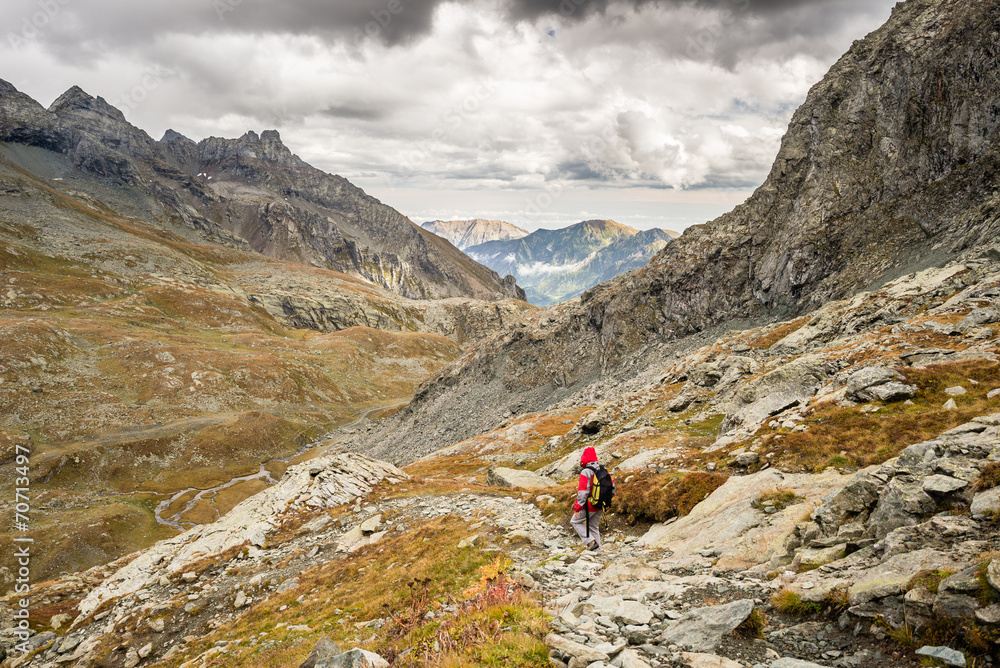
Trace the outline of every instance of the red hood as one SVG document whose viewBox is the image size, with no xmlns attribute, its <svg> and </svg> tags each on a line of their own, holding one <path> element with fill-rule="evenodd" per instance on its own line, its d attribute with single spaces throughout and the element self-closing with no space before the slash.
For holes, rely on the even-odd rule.
<svg viewBox="0 0 1000 668">
<path fill-rule="evenodd" d="M 592 462 L 596 462 L 598 459 L 595 448 L 593 447 L 586 447 L 583 452 L 580 460 L 581 466 L 585 466 L 587 464 Z"/>
</svg>

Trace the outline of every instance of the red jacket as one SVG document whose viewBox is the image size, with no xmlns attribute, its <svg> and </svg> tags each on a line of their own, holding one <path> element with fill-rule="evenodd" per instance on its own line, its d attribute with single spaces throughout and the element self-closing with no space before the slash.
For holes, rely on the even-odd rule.
<svg viewBox="0 0 1000 668">
<path fill-rule="evenodd" d="M 579 477 L 577 498 L 576 498 L 573 509 L 575 513 L 583 509 L 585 502 L 590 513 L 598 510 L 595 506 L 587 501 L 590 491 L 591 481 L 596 474 L 597 470 L 597 459 L 596 450 L 592 447 L 586 447 L 581 456 L 581 465 L 583 468 Z"/>
</svg>

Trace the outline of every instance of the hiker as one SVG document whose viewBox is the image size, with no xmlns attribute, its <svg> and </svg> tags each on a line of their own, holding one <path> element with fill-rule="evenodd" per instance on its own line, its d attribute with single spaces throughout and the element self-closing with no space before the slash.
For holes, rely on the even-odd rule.
<svg viewBox="0 0 1000 668">
<path fill-rule="evenodd" d="M 604 466 L 599 465 L 595 447 L 586 447 L 582 453 L 580 462 L 582 469 L 579 480 L 577 496 L 573 509 L 574 513 L 571 523 L 588 550 L 595 551 L 600 550 L 601 544 L 599 524 L 605 510 L 610 504 L 615 492 L 614 482 Z"/>
</svg>

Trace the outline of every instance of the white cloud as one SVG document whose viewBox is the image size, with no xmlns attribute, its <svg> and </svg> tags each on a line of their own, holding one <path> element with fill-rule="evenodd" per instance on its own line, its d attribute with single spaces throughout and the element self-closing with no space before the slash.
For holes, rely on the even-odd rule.
<svg viewBox="0 0 1000 668">
<path fill-rule="evenodd" d="M 169 126 L 197 140 L 208 135 L 239 136 L 249 129 L 279 128 L 286 143 L 305 160 L 380 192 L 422 192 L 424 201 L 404 213 L 436 210 L 466 218 L 488 213 L 476 208 L 474 196 L 459 212 L 440 197 L 444 191 L 511 192 L 499 209 L 520 215 L 520 222 L 561 219 L 592 188 L 622 203 L 621 188 L 717 188 L 747 190 L 763 181 L 794 108 L 850 41 L 884 21 L 892 1 L 846 0 L 795 2 L 729 0 L 624 4 L 597 2 L 566 20 L 548 4 L 519 0 L 477 0 L 406 5 L 376 40 L 359 40 L 356 33 L 387 0 L 345 2 L 244 0 L 221 20 L 202 0 L 153 0 L 138 7 L 115 0 L 49 0 L 63 7 L 33 39 L 15 46 L 0 38 L 0 76 L 46 104 L 73 83 L 113 101 L 127 99 L 153 67 L 163 75 L 127 112 L 129 119 L 158 138 Z M 0 9 L 0 20 L 15 28 L 38 7 L 37 0 L 12 0 Z M 650 203 L 642 215 L 655 219 L 655 203 Z"/>
</svg>

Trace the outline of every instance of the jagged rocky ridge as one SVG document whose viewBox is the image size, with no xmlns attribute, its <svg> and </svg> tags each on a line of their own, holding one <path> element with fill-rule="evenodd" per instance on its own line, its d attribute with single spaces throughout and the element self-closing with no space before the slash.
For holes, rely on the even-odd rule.
<svg viewBox="0 0 1000 668">
<path fill-rule="evenodd" d="M 154 198 L 157 210 L 150 212 L 163 220 L 198 230 L 207 240 L 255 250 L 280 259 L 290 259 L 355 275 L 409 298 L 469 297 L 487 299 L 524 296 L 512 280 L 504 281 L 494 273 L 472 261 L 447 242 L 419 228 L 395 210 L 370 197 L 345 179 L 315 169 L 291 153 L 275 131 L 251 132 L 236 140 L 209 138 L 197 144 L 172 131 L 158 143 L 128 122 L 118 109 L 74 86 L 46 109 L 8 83 L 0 81 L 0 141 L 46 149 L 69 156 L 73 164 L 82 171 L 135 189 Z"/>
<path fill-rule="evenodd" d="M 824 303 L 952 258 L 1000 253 L 996 240 L 999 227 L 996 173 L 1000 170 L 1000 75 L 994 65 L 1000 55 L 1000 13 L 997 0 L 913 0 L 897 5 L 887 24 L 853 46 L 814 88 L 794 115 L 768 179 L 744 205 L 710 223 L 689 228 L 643 268 L 591 289 L 577 302 L 557 307 L 533 325 L 523 322 L 486 341 L 427 384 L 406 412 L 358 447 L 409 460 L 440 446 L 490 429 L 511 414 L 541 409 L 577 392 L 599 395 L 691 343 L 682 338 L 704 331 L 806 313 Z M 604 387 L 587 387 L 603 377 Z"/>
</svg>

